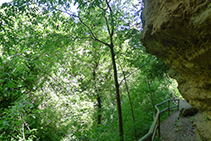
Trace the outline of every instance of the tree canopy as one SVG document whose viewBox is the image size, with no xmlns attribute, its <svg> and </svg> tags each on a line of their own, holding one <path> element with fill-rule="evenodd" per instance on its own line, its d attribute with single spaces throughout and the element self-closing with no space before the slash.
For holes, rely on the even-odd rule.
<svg viewBox="0 0 211 141">
<path fill-rule="evenodd" d="M 0 75 L 0 139 L 5 140 L 136 140 L 146 133 L 152 120 L 153 111 L 151 94 L 155 103 L 168 99 L 169 93 L 175 88 L 168 88 L 173 84 L 166 73 L 168 68 L 163 61 L 146 53 L 139 40 L 141 29 L 140 15 L 142 4 L 131 0 L 118 1 L 110 0 L 37 0 L 14 0 L 10 3 L 4 3 L 0 9 L 0 36 L 1 40 L 0 61 L 0 69 L 2 73 Z"/>
</svg>

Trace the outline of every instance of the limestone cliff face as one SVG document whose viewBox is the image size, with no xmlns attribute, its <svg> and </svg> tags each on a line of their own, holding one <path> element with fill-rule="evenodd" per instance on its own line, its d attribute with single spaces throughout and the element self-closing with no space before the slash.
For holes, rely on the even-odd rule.
<svg viewBox="0 0 211 141">
<path fill-rule="evenodd" d="M 177 80 L 179 85 L 178 87 L 180 91 L 183 96 L 192 106 L 204 111 L 211 111 L 211 1 L 209 0 L 144 0 L 144 9 L 142 14 L 143 26 L 143 31 L 141 37 L 141 41 L 146 48 L 147 52 L 148 52 L 164 60 L 167 65 L 171 68 L 170 75 Z"/>
</svg>

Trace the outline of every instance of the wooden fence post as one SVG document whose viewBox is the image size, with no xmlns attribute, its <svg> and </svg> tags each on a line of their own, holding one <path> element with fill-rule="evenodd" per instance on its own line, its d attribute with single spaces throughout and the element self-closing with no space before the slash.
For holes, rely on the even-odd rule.
<svg viewBox="0 0 211 141">
<path fill-rule="evenodd" d="M 158 117 L 157 121 L 158 119 L 157 123 L 158 133 L 158 140 L 160 137 L 160 113 L 159 113 Z"/>
<path fill-rule="evenodd" d="M 166 111 L 167 109 L 168 111 L 168 116 L 170 116 L 171 107 L 172 108 L 178 107 L 177 108 L 179 111 L 180 100 L 178 99 L 170 99 L 168 100 L 167 100 L 163 102 L 156 105 L 155 108 L 156 109 L 155 112 L 154 119 L 149 131 L 146 135 L 139 140 L 140 141 L 153 141 L 155 136 L 156 136 L 156 130 L 158 135 L 158 139 L 159 139 L 161 135 L 160 128 L 160 114 Z M 167 107 L 161 111 L 159 110 L 158 106 L 160 106 L 168 102 L 168 107 Z M 178 101 L 178 102 L 177 106 L 173 105 L 175 106 L 170 107 L 170 102 L 172 101 Z"/>
</svg>

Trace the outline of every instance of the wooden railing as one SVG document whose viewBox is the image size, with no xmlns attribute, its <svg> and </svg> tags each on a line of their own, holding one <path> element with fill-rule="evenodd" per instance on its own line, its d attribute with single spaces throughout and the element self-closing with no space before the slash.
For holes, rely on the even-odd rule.
<svg viewBox="0 0 211 141">
<path fill-rule="evenodd" d="M 156 131 L 158 131 L 158 135 L 157 133 L 158 138 L 160 138 L 160 114 L 166 111 L 167 109 L 168 111 L 168 116 L 170 116 L 170 113 L 171 109 L 177 107 L 177 110 L 179 110 L 179 104 L 180 100 L 178 99 L 170 99 L 165 101 L 161 103 L 160 103 L 155 106 L 155 114 L 153 122 L 149 131 L 146 135 L 139 140 L 140 141 L 152 141 L 154 140 L 156 135 Z M 168 101 L 168 107 L 160 111 L 158 107 L 164 104 L 165 103 L 167 103 Z M 170 102 L 172 101 L 177 101 L 176 105 L 177 104 L 178 105 L 170 107 Z"/>
</svg>

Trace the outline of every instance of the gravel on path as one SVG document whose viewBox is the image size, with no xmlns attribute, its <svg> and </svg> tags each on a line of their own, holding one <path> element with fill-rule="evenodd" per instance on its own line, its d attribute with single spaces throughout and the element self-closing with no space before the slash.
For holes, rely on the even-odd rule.
<svg viewBox="0 0 211 141">
<path fill-rule="evenodd" d="M 170 115 L 167 119 L 162 122 L 161 123 L 160 130 L 161 128 L 161 141 L 199 141 L 199 139 L 197 139 L 195 134 L 194 131 L 195 129 L 193 125 L 193 119 L 192 121 L 191 117 L 180 117 L 179 119 L 179 111 L 176 112 Z M 191 107 L 185 100 L 180 100 L 180 107 L 179 109 Z"/>
</svg>

